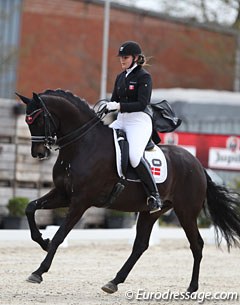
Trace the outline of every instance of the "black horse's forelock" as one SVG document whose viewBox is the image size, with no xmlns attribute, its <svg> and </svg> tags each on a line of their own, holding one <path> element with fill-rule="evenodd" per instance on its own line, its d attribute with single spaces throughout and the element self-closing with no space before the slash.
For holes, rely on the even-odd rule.
<svg viewBox="0 0 240 305">
<path fill-rule="evenodd" d="M 41 93 L 39 93 L 39 96 L 45 96 L 58 97 L 63 98 L 67 100 L 72 104 L 80 111 L 84 110 L 91 111 L 89 112 L 93 114 L 91 115 L 96 115 L 96 114 L 90 107 L 86 100 L 72 93 L 71 91 L 67 90 L 66 91 L 61 89 L 51 90 L 53 89 L 48 89 Z"/>
</svg>

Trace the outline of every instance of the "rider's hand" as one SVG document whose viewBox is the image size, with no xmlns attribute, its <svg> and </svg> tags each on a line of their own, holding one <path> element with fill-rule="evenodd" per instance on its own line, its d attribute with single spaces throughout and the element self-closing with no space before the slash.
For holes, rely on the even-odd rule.
<svg viewBox="0 0 240 305">
<path fill-rule="evenodd" d="M 106 104 L 106 108 L 108 112 L 119 110 L 120 110 L 120 103 L 113 101 L 114 102 L 109 102 Z"/>
<path fill-rule="evenodd" d="M 106 110 L 107 102 L 102 102 L 98 108 L 98 112 L 101 112 Z"/>
</svg>

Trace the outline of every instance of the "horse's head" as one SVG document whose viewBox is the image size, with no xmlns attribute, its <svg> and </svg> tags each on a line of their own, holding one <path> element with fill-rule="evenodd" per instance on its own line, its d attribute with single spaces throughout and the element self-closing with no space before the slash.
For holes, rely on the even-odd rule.
<svg viewBox="0 0 240 305">
<path fill-rule="evenodd" d="M 52 116 L 49 112 L 44 102 L 40 96 L 34 93 L 32 99 L 26 97 L 16 93 L 16 94 L 26 105 L 26 118 L 25 120 L 28 125 L 31 135 L 32 146 L 31 151 L 32 157 L 42 159 L 49 157 L 50 153 L 51 146 L 55 144 L 56 128 L 56 124 Z"/>
<path fill-rule="evenodd" d="M 106 113 L 104 108 L 96 113 L 89 106 L 86 101 L 80 98 L 69 91 L 65 91 L 61 89 L 51 90 L 50 89 L 38 94 L 34 93 L 31 99 L 16 93 L 19 98 L 26 104 L 26 122 L 30 130 L 32 145 L 32 157 L 42 159 L 49 157 L 51 147 L 56 143 L 59 150 L 71 145 L 88 135 L 93 128 L 101 122 L 101 118 Z"/>
</svg>

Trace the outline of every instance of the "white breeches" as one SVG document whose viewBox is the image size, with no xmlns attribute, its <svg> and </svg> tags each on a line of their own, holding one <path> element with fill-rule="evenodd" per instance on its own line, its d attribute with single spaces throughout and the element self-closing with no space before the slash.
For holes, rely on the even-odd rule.
<svg viewBox="0 0 240 305">
<path fill-rule="evenodd" d="M 143 112 L 134 112 L 130 113 L 118 113 L 117 119 L 112 123 L 108 126 L 115 129 L 121 129 L 126 132 L 126 136 L 129 143 L 129 156 L 130 162 L 133 168 L 137 167 L 143 155 L 146 146 L 152 134 L 152 122 L 151 117 L 147 114 Z"/>
</svg>

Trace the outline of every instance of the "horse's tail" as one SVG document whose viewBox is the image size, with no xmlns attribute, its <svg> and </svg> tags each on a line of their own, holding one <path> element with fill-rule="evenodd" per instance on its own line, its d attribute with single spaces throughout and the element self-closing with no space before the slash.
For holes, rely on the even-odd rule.
<svg viewBox="0 0 240 305">
<path fill-rule="evenodd" d="M 221 241 L 220 239 L 219 230 L 221 234 L 225 239 L 227 243 L 228 251 L 233 245 L 240 247 L 240 196 L 238 193 L 231 191 L 224 186 L 215 184 L 207 173 L 205 170 L 207 181 L 207 204 L 209 213 L 216 231 L 217 243 L 219 245 Z"/>
</svg>

